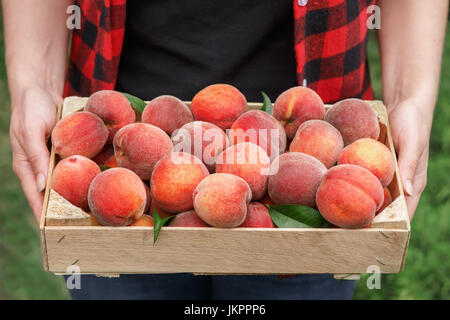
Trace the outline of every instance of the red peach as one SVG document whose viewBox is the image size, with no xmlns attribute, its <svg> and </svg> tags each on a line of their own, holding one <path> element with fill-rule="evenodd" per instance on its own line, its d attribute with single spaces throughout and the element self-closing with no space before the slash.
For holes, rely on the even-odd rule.
<svg viewBox="0 0 450 320">
<path fill-rule="evenodd" d="M 129 225 L 131 227 L 152 227 L 154 226 L 154 222 L 152 217 L 146 214 L 143 214 L 141 217 Z"/>
<path fill-rule="evenodd" d="M 188 210 L 190 211 L 183 212 L 178 214 L 173 218 L 169 224 L 169 227 L 210 227 L 202 220 L 201 220 L 194 210 Z"/>
<path fill-rule="evenodd" d="M 115 134 L 114 143 L 115 157 L 119 166 L 127 168 L 135 172 L 142 180 L 146 180 L 150 179 L 153 168 L 158 160 L 172 151 L 173 145 L 168 135 L 158 127 L 144 123 L 133 123 L 122 128 Z"/>
<path fill-rule="evenodd" d="M 57 154 L 59 154 L 62 159 L 73 155 L 82 155 L 88 158 L 92 158 L 100 152 L 106 143 L 108 136 L 108 132 L 102 120 L 97 115 L 84 111 L 82 112 L 76 112 L 65 117 L 59 121 L 53 129 L 51 138 Z"/>
<path fill-rule="evenodd" d="M 195 119 L 212 123 L 223 129 L 227 129 L 231 127 L 232 123 L 243 113 L 247 110 L 247 102 L 245 96 L 236 88 L 227 84 L 214 84 L 209 86 L 208 86 L 197 93 L 192 100 L 191 109 Z"/>
<path fill-rule="evenodd" d="M 274 225 L 269 214 L 268 208 L 263 204 L 259 202 L 251 202 L 247 208 L 247 216 L 244 222 L 239 227 L 254 228 L 274 228 Z"/>
<path fill-rule="evenodd" d="M 385 187 L 384 190 L 384 199 L 383 203 L 379 209 L 377 210 L 376 215 L 380 213 L 388 206 L 392 203 L 392 196 L 388 188 Z"/>
<path fill-rule="evenodd" d="M 51 180 L 51 188 L 71 203 L 85 211 L 89 210 L 88 201 L 88 193 L 89 187 L 92 181 L 101 171 L 98 165 L 93 161 L 83 156 L 75 155 L 64 159 L 59 162 L 54 169 Z"/>
<path fill-rule="evenodd" d="M 280 94 L 280 96 L 275 100 L 273 111 L 273 116 L 280 121 L 285 128 L 288 139 L 293 139 L 299 126 L 306 121 L 316 119 L 321 120 L 324 118 L 325 110 L 323 102 L 319 95 L 309 88 L 297 86 L 289 89 Z"/>
<path fill-rule="evenodd" d="M 173 96 L 167 95 L 163 95 L 155 98 L 147 104 L 142 114 L 142 122 L 157 126 L 167 133 L 169 135 L 171 135 L 173 131 L 188 123 L 193 121 L 193 116 L 189 108 L 179 99 Z"/>
</svg>

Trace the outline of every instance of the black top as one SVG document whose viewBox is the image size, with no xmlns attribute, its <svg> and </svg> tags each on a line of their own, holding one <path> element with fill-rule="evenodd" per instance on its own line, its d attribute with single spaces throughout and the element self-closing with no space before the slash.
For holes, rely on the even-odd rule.
<svg viewBox="0 0 450 320">
<path fill-rule="evenodd" d="M 127 15 L 124 45 L 119 70 L 116 90 L 127 92 L 148 100 L 163 94 L 171 94 L 183 100 L 191 100 L 196 92 L 208 85 L 216 83 L 227 83 L 235 86 L 242 91 L 249 101 L 262 101 L 260 91 L 265 91 L 273 101 L 283 91 L 296 85 L 296 66 L 294 50 L 294 24 L 292 0 L 229 0 L 225 1 L 209 0 L 132 0 L 127 2 Z"/>
</svg>

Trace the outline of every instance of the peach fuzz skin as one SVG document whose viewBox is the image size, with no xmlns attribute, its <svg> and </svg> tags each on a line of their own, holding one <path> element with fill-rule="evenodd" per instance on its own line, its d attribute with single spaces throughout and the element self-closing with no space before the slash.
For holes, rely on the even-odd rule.
<svg viewBox="0 0 450 320">
<path fill-rule="evenodd" d="M 395 170 L 394 158 L 390 150 L 383 144 L 373 139 L 367 138 L 360 139 L 345 147 L 339 156 L 338 164 L 352 164 L 360 166 L 368 170 L 376 176 L 380 181 L 383 187 L 385 187 L 389 185 L 393 178 Z"/>
<path fill-rule="evenodd" d="M 103 120 L 108 130 L 108 143 L 112 143 L 114 136 L 119 129 L 128 124 L 135 122 L 136 119 L 135 112 L 127 98 L 122 93 L 111 90 L 101 90 L 92 94 L 89 98 L 84 109 L 97 115 Z"/>
<path fill-rule="evenodd" d="M 260 110 L 250 110 L 241 115 L 232 125 L 228 133 L 232 144 L 237 144 L 243 142 L 252 142 L 263 148 L 271 159 L 272 160 L 285 151 L 287 142 L 286 132 L 280 122 L 272 116 Z M 272 147 L 277 149 L 272 151 Z"/>
<path fill-rule="evenodd" d="M 116 134 L 114 141 L 115 158 L 119 166 L 127 168 L 133 171 L 143 180 L 149 180 L 154 167 L 157 161 L 172 151 L 173 145 L 168 135 L 158 127 L 144 123 L 134 123 L 121 128 Z"/>
<path fill-rule="evenodd" d="M 154 222 L 152 217 L 146 214 L 143 214 L 141 217 L 129 225 L 131 227 L 152 227 L 154 226 Z"/>
<path fill-rule="evenodd" d="M 392 203 L 392 197 L 391 193 L 388 188 L 385 187 L 383 190 L 384 190 L 384 200 L 382 206 L 377 210 L 376 215 L 380 213 L 388 206 Z"/>
<path fill-rule="evenodd" d="M 159 207 L 168 212 L 181 212 L 189 210 L 193 208 L 192 194 L 197 186 L 203 179 L 209 175 L 209 172 L 204 164 L 196 157 L 190 154 L 179 152 L 174 152 L 163 158 L 156 164 L 150 182 L 150 190 L 152 198 Z"/>
<path fill-rule="evenodd" d="M 173 131 L 194 120 L 190 109 L 179 99 L 173 96 L 167 95 L 164 95 L 157 97 L 150 101 L 145 108 L 142 114 L 142 122 L 150 124 L 159 127 L 169 135 L 173 134 Z"/>
<path fill-rule="evenodd" d="M 98 165 L 93 161 L 83 156 L 75 155 L 61 160 L 54 169 L 51 180 L 51 188 L 71 203 L 85 211 L 89 211 L 88 200 L 88 193 L 89 187 L 92 181 L 101 171 Z"/>
<path fill-rule="evenodd" d="M 127 226 L 142 216 L 146 203 L 146 191 L 142 180 L 134 173 L 130 170 L 123 168 L 111 168 L 97 175 L 92 182 L 89 188 L 88 197 L 89 207 L 96 220 L 102 225 L 113 226 Z"/>
<path fill-rule="evenodd" d="M 212 226 L 224 228 L 232 228 L 237 227 L 243 223 L 247 214 L 247 207 L 252 197 L 251 189 L 247 183 L 241 178 L 231 174 L 221 173 L 215 173 L 207 177 L 199 183 L 193 194 L 193 201 L 195 211 L 203 221 Z"/>
<path fill-rule="evenodd" d="M 52 132 L 51 139 L 56 152 L 62 159 L 73 155 L 81 155 L 91 159 L 100 152 L 106 143 L 108 136 L 108 131 L 102 120 L 96 115 L 89 112 L 83 111 L 81 112 L 76 112 L 66 116 L 57 123 Z"/>
<path fill-rule="evenodd" d="M 271 200 L 277 204 L 295 204 L 313 207 L 315 206 L 315 197 L 316 191 L 321 181 L 327 170 L 325 166 L 317 159 L 307 154 L 296 152 L 289 152 L 281 155 L 271 163 L 271 174 L 268 181 L 268 193 Z"/>
<path fill-rule="evenodd" d="M 243 224 L 240 225 L 240 227 L 251 228 L 274 228 L 274 225 L 269 214 L 268 208 L 263 204 L 259 202 L 251 202 L 247 208 L 247 216 Z"/>
<path fill-rule="evenodd" d="M 188 210 L 190 211 L 183 212 L 176 215 L 170 222 L 168 226 L 171 227 L 209 227 L 204 221 L 200 219 L 200 218 L 194 210 Z"/>
<path fill-rule="evenodd" d="M 304 121 L 317 119 L 320 120 L 324 119 L 325 111 L 323 102 L 319 95 L 314 91 L 308 88 L 297 86 L 289 89 L 283 92 L 275 101 L 273 111 L 273 116 L 284 126 L 288 139 L 293 139 L 299 127 Z"/>
<path fill-rule="evenodd" d="M 247 142 L 243 142 L 232 146 L 223 151 L 223 153 L 218 157 L 216 167 L 216 173 L 227 173 L 235 175 L 245 180 L 249 185 L 252 191 L 252 199 L 257 200 L 263 197 L 266 192 L 268 179 L 270 168 L 270 159 L 264 150 L 255 144 Z"/>
<path fill-rule="evenodd" d="M 378 179 L 369 171 L 361 167 L 354 165 L 347 164 L 336 166 L 328 170 L 319 187 L 316 196 L 316 202 L 320 213 L 326 220 L 336 226 L 344 228 L 363 228 L 370 224 L 374 217 L 376 212 L 382 205 L 384 197 L 384 191 Z"/>
<path fill-rule="evenodd" d="M 345 145 L 348 145 L 357 140 L 363 138 L 367 138 L 378 139 L 380 132 L 380 128 L 377 116 L 373 108 L 369 104 L 362 100 L 353 98 L 343 100 L 336 103 L 326 112 L 324 120 L 328 122 L 340 131 Z"/>
<path fill-rule="evenodd" d="M 195 120 L 206 121 L 214 124 L 223 129 L 227 129 L 231 127 L 232 123 L 243 113 L 247 110 L 247 101 L 244 95 L 236 88 L 227 84 L 214 84 L 204 88 L 197 93 L 192 100 L 191 109 Z"/>
<path fill-rule="evenodd" d="M 318 159 L 328 168 L 332 167 L 337 161 L 339 155 L 343 148 L 343 141 L 339 131 L 327 122 L 320 120 L 310 120 L 303 123 L 299 128 L 295 136 L 290 145 L 289 150 L 291 152 L 300 152 L 308 154 Z"/>
<path fill-rule="evenodd" d="M 215 172 L 215 167 L 217 158 L 230 144 L 228 137 L 222 129 L 213 124 L 201 121 L 193 121 L 174 131 L 171 138 L 174 146 L 174 151 L 180 151 L 192 154 L 201 159 L 211 173 Z"/>
</svg>

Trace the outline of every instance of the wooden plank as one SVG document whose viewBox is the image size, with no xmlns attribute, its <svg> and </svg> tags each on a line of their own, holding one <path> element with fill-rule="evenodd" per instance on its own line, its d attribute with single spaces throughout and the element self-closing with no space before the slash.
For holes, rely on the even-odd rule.
<svg viewBox="0 0 450 320">
<path fill-rule="evenodd" d="M 359 274 L 335 274 L 333 275 L 334 279 L 341 280 L 360 280 L 361 275 Z"/>
<path fill-rule="evenodd" d="M 209 228 L 162 228 L 157 244 L 153 246 L 153 228 L 127 227 L 49 227 L 45 229 L 50 271 L 64 273 L 70 265 L 75 264 L 80 267 L 82 273 L 177 273 L 181 272 L 198 273 L 256 274 L 325 273 L 365 273 L 368 266 L 377 265 L 383 273 L 398 273 L 402 264 L 403 251 L 408 239 L 408 231 L 402 230 L 360 229 L 356 230 L 334 229 L 231 229 Z"/>
</svg>

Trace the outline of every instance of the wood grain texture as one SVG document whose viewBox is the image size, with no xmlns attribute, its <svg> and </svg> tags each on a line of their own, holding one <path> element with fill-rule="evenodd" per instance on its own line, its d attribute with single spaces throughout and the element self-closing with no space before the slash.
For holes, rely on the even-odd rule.
<svg viewBox="0 0 450 320">
<path fill-rule="evenodd" d="M 378 265 L 383 273 L 395 273 L 400 270 L 404 251 L 408 236 L 408 232 L 404 230 L 361 229 L 357 230 L 331 229 L 233 229 L 205 228 L 177 228 L 163 227 L 157 243 L 153 246 L 153 228 L 133 227 L 49 227 L 46 230 L 47 251 L 49 256 L 49 269 L 54 272 L 64 273 L 70 265 L 75 264 L 80 267 L 82 273 L 177 273 L 181 272 L 202 273 L 266 274 L 303 273 L 365 273 L 368 266 Z"/>
</svg>

